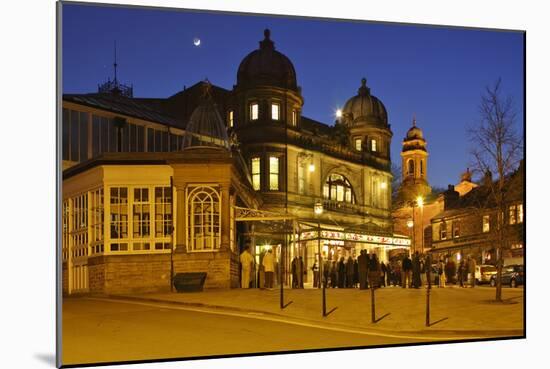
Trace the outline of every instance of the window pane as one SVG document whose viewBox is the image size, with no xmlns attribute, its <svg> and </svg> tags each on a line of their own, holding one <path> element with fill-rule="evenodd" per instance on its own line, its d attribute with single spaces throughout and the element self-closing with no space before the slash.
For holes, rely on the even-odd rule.
<svg viewBox="0 0 550 369">
<path fill-rule="evenodd" d="M 147 128 L 147 151 L 150 152 L 154 152 L 155 150 L 154 133 L 154 129 L 150 128 Z"/>
<path fill-rule="evenodd" d="M 516 206 L 510 206 L 509 209 L 509 224 L 516 224 Z"/>
<path fill-rule="evenodd" d="M 255 103 L 251 105 L 250 110 L 250 114 L 251 120 L 257 120 L 258 118 L 258 105 L 259 104 Z"/>
<path fill-rule="evenodd" d="M 292 113 L 292 121 L 291 121 L 293 126 L 296 126 L 297 124 L 297 114 L 296 110 L 293 110 Z"/>
<path fill-rule="evenodd" d="M 377 150 L 377 142 L 374 138 L 372 141 L 371 139 L 371 151 L 376 152 Z"/>
<path fill-rule="evenodd" d="M 153 151 L 157 152 L 161 152 L 162 150 L 162 140 L 161 135 L 162 137 L 162 132 L 158 130 L 155 130 L 155 150 Z"/>
<path fill-rule="evenodd" d="M 279 190 L 279 158 L 277 157 L 270 157 L 269 160 L 269 170 L 270 174 L 269 179 L 269 186 L 270 190 Z"/>
<path fill-rule="evenodd" d="M 108 119 L 104 117 L 100 117 L 101 133 L 101 137 L 100 142 L 101 140 L 101 145 L 100 152 L 109 152 L 109 126 Z"/>
<path fill-rule="evenodd" d="M 359 151 L 363 150 L 362 149 L 362 140 L 360 139 L 356 139 L 355 142 L 355 149 Z"/>
<path fill-rule="evenodd" d="M 74 161 L 78 161 L 79 147 L 79 112 L 71 110 L 70 113 L 71 124 L 70 131 L 70 156 L 69 160 Z"/>
<path fill-rule="evenodd" d="M 79 161 L 83 161 L 87 159 L 88 143 L 88 114 L 86 113 L 80 113 L 80 145 Z"/>
<path fill-rule="evenodd" d="M 272 104 L 271 109 L 271 115 L 273 120 L 279 120 L 280 118 L 280 105 L 278 104 Z"/>
<path fill-rule="evenodd" d="M 261 164 L 259 156 L 254 158 L 252 158 L 251 163 L 251 167 L 253 186 L 254 190 L 260 190 L 261 182 Z"/>
<path fill-rule="evenodd" d="M 100 153 L 101 124 L 100 117 L 93 115 L 92 118 L 92 157 L 97 157 Z"/>
<path fill-rule="evenodd" d="M 137 126 L 137 152 L 144 152 L 145 150 L 145 140 L 144 135 L 145 127 L 141 126 Z"/>
<path fill-rule="evenodd" d="M 229 127 L 233 127 L 234 125 L 234 114 L 233 110 L 230 110 L 229 113 Z"/>
</svg>

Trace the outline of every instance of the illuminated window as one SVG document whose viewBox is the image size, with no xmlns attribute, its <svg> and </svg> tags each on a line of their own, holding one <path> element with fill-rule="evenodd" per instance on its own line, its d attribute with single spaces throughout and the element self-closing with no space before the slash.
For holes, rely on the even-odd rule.
<svg viewBox="0 0 550 369">
<path fill-rule="evenodd" d="M 291 122 L 292 126 L 296 126 L 297 124 L 297 112 L 296 110 L 292 110 L 292 115 Z"/>
<path fill-rule="evenodd" d="M 261 182 L 261 161 L 259 157 L 255 157 L 251 159 L 251 169 L 252 179 L 253 189 L 257 191 L 260 190 Z"/>
<path fill-rule="evenodd" d="M 154 201 L 155 205 L 155 237 L 169 237 L 172 232 L 172 191 L 170 187 L 155 187 L 155 197 Z"/>
<path fill-rule="evenodd" d="M 411 159 L 409 159 L 407 163 L 408 173 L 408 175 L 414 175 L 414 161 Z"/>
<path fill-rule="evenodd" d="M 377 141 L 374 139 L 372 139 L 371 142 L 371 150 L 372 152 L 376 152 L 377 150 Z"/>
<path fill-rule="evenodd" d="M 516 215 L 517 208 L 516 205 L 513 205 L 509 207 L 509 224 L 516 224 L 517 220 Z"/>
<path fill-rule="evenodd" d="M 303 160 L 298 162 L 298 193 L 300 194 L 304 194 L 305 192 L 305 175 L 306 171 L 305 168 L 306 164 Z"/>
<path fill-rule="evenodd" d="M 351 203 L 355 203 L 355 198 L 352 187 L 350 183 L 344 176 L 337 174 L 332 174 L 328 176 L 328 177 L 324 185 L 323 190 L 323 194 L 324 198 L 331 200 L 346 202 Z"/>
<path fill-rule="evenodd" d="M 420 162 L 420 173 L 423 174 L 424 172 L 424 162 L 422 159 Z"/>
<path fill-rule="evenodd" d="M 112 187 L 110 190 L 110 239 L 123 239 L 128 238 L 128 189 L 125 187 Z M 120 246 L 115 250 L 113 250 L 113 243 L 110 250 L 114 251 L 120 251 Z"/>
<path fill-rule="evenodd" d="M 104 252 L 104 244 L 103 246 L 104 236 L 103 232 L 104 230 L 104 199 L 103 190 L 101 187 L 100 189 L 90 192 L 91 198 L 91 213 L 90 226 L 92 231 L 91 240 L 91 253 L 93 254 L 100 253 Z"/>
<path fill-rule="evenodd" d="M 523 204 L 518 204 L 517 207 L 517 223 L 523 223 L 524 214 L 523 213 Z"/>
<path fill-rule="evenodd" d="M 234 112 L 235 111 L 231 110 L 229 112 L 229 121 L 228 123 L 230 128 L 234 127 Z"/>
<path fill-rule="evenodd" d="M 133 238 L 142 238 L 150 236 L 150 215 L 149 192 L 149 188 L 135 188 L 134 190 L 133 215 L 132 213 L 133 225 Z"/>
<path fill-rule="evenodd" d="M 445 240 L 447 236 L 447 224 L 444 222 L 442 222 L 440 228 L 440 238 L 441 240 Z"/>
<path fill-rule="evenodd" d="M 453 222 L 453 237 L 456 238 L 460 236 L 460 224 L 457 222 Z"/>
<path fill-rule="evenodd" d="M 484 233 L 485 233 L 490 231 L 490 216 L 488 215 L 484 215 L 483 218 L 482 229 Z"/>
<path fill-rule="evenodd" d="M 188 226 L 187 230 L 188 242 L 188 249 L 191 251 L 209 251 L 219 249 L 220 245 L 220 197 L 217 189 L 209 186 L 198 186 L 190 189 L 187 196 L 188 212 Z"/>
<path fill-rule="evenodd" d="M 361 151 L 362 149 L 362 140 L 360 138 L 356 138 L 355 141 L 355 148 L 357 151 Z"/>
<path fill-rule="evenodd" d="M 250 120 L 255 121 L 253 120 L 258 120 L 259 112 L 259 107 L 257 103 L 252 103 L 250 106 Z"/>
<path fill-rule="evenodd" d="M 280 104 L 276 103 L 272 103 L 271 106 L 271 114 L 272 120 L 280 120 Z"/>
<path fill-rule="evenodd" d="M 279 159 L 280 158 L 271 156 L 269 159 L 269 189 L 271 190 L 278 191 L 279 189 Z"/>
<path fill-rule="evenodd" d="M 71 236 L 72 244 L 69 250 L 72 258 L 88 256 L 88 197 L 86 193 L 72 198 L 72 207 L 70 235 Z"/>
</svg>

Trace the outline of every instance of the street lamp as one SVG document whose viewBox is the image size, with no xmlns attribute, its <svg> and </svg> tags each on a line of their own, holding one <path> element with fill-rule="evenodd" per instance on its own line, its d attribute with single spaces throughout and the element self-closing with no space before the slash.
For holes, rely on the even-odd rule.
<svg viewBox="0 0 550 369">
<path fill-rule="evenodd" d="M 335 114 L 337 118 L 341 118 L 342 116 L 342 111 L 341 109 L 337 109 Z"/>
<path fill-rule="evenodd" d="M 310 163 L 308 168 L 311 173 L 315 171 L 315 164 L 311 163 Z"/>
<path fill-rule="evenodd" d="M 325 284 L 322 278 L 324 274 L 321 253 L 321 233 L 320 216 L 323 212 L 323 203 L 319 200 L 317 200 L 314 205 L 314 213 L 317 218 L 318 222 L 318 226 L 317 228 L 318 232 L 318 236 L 317 238 L 318 242 L 318 246 L 319 274 L 318 280 L 319 286 L 317 287 L 322 288 L 322 316 L 325 317 L 326 315 L 326 297 Z"/>
</svg>

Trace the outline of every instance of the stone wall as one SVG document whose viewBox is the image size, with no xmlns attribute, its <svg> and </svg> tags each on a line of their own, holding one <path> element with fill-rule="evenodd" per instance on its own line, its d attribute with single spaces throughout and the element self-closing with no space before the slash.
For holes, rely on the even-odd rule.
<svg viewBox="0 0 550 369">
<path fill-rule="evenodd" d="M 100 294 L 104 293 L 105 287 L 105 256 L 99 256 L 97 257 L 93 257 L 88 259 L 88 273 L 89 279 L 88 284 L 89 292 L 93 294 Z"/>
<path fill-rule="evenodd" d="M 170 291 L 170 254 L 139 254 L 137 255 L 111 255 L 103 257 L 105 270 L 104 279 L 104 293 L 111 294 L 120 294 Z"/>
<path fill-rule="evenodd" d="M 239 282 L 238 269 L 238 260 L 232 252 L 224 251 L 218 252 L 205 252 L 183 253 L 176 253 L 174 256 L 174 273 L 191 272 L 206 272 L 207 276 L 204 287 L 207 288 L 227 288 L 238 287 Z"/>
</svg>

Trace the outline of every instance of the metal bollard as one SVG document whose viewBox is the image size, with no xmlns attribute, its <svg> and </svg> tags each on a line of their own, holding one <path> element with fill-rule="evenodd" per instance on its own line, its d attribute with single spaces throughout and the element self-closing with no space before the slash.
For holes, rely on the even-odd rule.
<svg viewBox="0 0 550 369">
<path fill-rule="evenodd" d="M 371 284 L 371 322 L 374 323 L 375 323 L 375 291 L 374 293 L 375 288 L 374 284 Z"/>
</svg>

